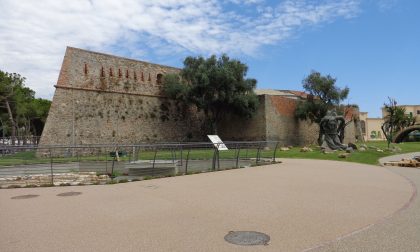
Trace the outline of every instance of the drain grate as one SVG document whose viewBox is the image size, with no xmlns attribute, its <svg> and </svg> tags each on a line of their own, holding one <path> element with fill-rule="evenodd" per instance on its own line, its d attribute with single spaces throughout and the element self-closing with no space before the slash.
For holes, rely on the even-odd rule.
<svg viewBox="0 0 420 252">
<path fill-rule="evenodd" d="M 57 196 L 76 196 L 82 194 L 81 192 L 67 192 L 63 193 L 57 194 Z"/>
<path fill-rule="evenodd" d="M 27 194 L 29 195 L 23 195 L 11 197 L 11 199 L 26 199 L 38 197 L 40 195 Z"/>
<path fill-rule="evenodd" d="M 260 232 L 250 231 L 231 231 L 223 238 L 228 242 L 237 245 L 247 246 L 258 245 L 267 245 L 270 240 L 270 236 L 266 234 Z"/>
</svg>

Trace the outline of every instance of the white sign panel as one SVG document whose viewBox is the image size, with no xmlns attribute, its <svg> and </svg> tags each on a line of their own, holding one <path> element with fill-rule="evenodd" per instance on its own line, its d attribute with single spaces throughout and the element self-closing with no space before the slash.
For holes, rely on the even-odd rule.
<svg viewBox="0 0 420 252">
<path fill-rule="evenodd" d="M 214 145 L 219 151 L 222 150 L 228 150 L 228 149 L 224 143 L 222 141 L 218 135 L 207 135 L 208 137 Z"/>
</svg>

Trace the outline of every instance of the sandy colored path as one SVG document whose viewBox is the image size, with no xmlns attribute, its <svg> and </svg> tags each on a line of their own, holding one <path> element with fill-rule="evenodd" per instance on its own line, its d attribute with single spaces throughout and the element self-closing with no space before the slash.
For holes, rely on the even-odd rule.
<svg viewBox="0 0 420 252">
<path fill-rule="evenodd" d="M 380 221 L 404 207 L 413 195 L 413 187 L 404 178 L 383 168 L 344 162 L 284 159 L 281 164 L 211 173 L 114 185 L 0 190 L 0 251 L 218 251 L 301 251 Z M 246 247 L 231 245 L 222 238 L 231 230 L 247 230 L 263 232 L 272 237 L 269 246 Z M 58 197 L 58 193 L 71 191 L 83 192 L 80 196 Z M 9 198 L 26 194 L 39 194 L 37 198 L 14 200 Z"/>
<path fill-rule="evenodd" d="M 395 214 L 389 219 L 351 236 L 331 242 L 313 250 L 310 252 L 357 252 L 361 251 L 382 252 L 416 252 L 420 251 L 420 202 L 418 197 L 414 198 L 409 207 Z M 420 169 L 386 166 L 391 171 L 407 178 L 410 179 L 417 189 L 417 195 L 420 191 Z M 404 158 L 411 158 L 420 155 L 420 151 L 415 153 L 409 153 L 386 157 L 379 160 L 381 164 L 390 161 L 398 161 Z"/>
</svg>

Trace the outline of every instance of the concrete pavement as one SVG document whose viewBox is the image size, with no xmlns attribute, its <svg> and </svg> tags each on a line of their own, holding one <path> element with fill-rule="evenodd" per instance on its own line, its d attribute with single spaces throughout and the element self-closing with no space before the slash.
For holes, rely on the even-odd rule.
<svg viewBox="0 0 420 252">
<path fill-rule="evenodd" d="M 365 229 L 376 223 L 389 223 L 388 219 L 412 208 L 405 209 L 414 199 L 413 187 L 405 178 L 385 168 L 346 162 L 282 159 L 283 163 L 279 164 L 241 169 L 112 185 L 75 187 L 32 188 L 0 190 L 0 251 L 215 251 L 300 251 L 326 244 L 330 241 Z M 261 231 L 272 237 L 268 246 L 245 247 L 229 244 L 223 240 L 228 231 Z M 75 196 L 60 197 L 56 194 L 73 191 L 83 193 Z M 10 199 L 14 196 L 36 194 L 40 197 L 25 199 Z"/>
<path fill-rule="evenodd" d="M 396 252 L 415 252 L 420 251 L 420 202 L 418 197 L 414 197 L 411 203 L 407 207 L 393 215 L 389 218 L 367 229 L 347 237 L 339 238 L 334 241 L 324 244 L 310 251 L 349 251 Z M 386 166 L 387 169 L 410 180 L 418 193 L 420 190 L 420 169 L 412 168 L 407 168 L 391 166 Z M 390 161 L 398 161 L 404 158 L 411 158 L 420 155 L 420 151 L 415 153 L 409 153 L 386 157 L 379 160 L 381 164 Z"/>
</svg>

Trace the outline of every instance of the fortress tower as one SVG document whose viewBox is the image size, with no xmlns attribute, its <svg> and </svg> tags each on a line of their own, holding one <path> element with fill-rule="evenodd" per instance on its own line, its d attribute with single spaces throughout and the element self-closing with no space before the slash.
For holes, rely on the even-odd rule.
<svg viewBox="0 0 420 252">
<path fill-rule="evenodd" d="M 99 53 L 68 47 L 65 54 L 52 103 L 42 136 L 39 145 L 76 145 L 83 144 L 128 143 L 150 142 L 189 141 L 201 139 L 203 135 L 199 132 L 201 128 L 201 121 L 196 113 L 187 113 L 187 109 L 181 104 L 167 98 L 162 93 L 162 82 L 164 74 L 173 73 L 179 73 L 180 69 Z"/>
</svg>

